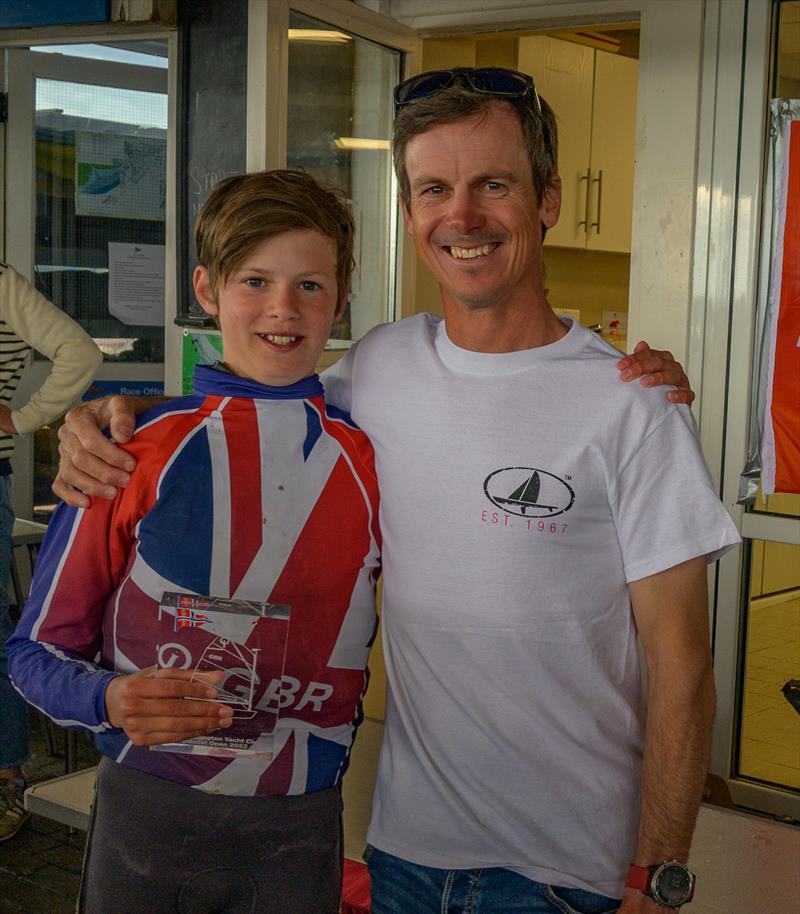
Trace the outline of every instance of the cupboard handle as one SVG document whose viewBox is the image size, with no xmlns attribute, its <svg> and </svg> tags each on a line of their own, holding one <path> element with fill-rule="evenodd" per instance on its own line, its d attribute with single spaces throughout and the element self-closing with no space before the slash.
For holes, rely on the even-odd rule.
<svg viewBox="0 0 800 914">
<path fill-rule="evenodd" d="M 601 207 L 602 189 L 602 182 L 603 174 L 602 170 L 598 170 L 598 178 L 593 179 L 591 183 L 598 183 L 597 208 L 597 221 L 591 223 L 590 228 L 595 228 L 599 236 L 600 232 Z M 587 201 L 588 199 L 588 192 L 587 194 Z"/>
<path fill-rule="evenodd" d="M 578 222 L 578 229 L 582 226 L 584 227 L 584 231 L 588 232 L 589 207 L 590 193 L 590 185 L 591 171 L 587 167 L 586 174 L 581 176 L 578 182 L 580 190 L 580 183 L 586 180 L 586 186 L 584 212 L 584 219 Z"/>
</svg>

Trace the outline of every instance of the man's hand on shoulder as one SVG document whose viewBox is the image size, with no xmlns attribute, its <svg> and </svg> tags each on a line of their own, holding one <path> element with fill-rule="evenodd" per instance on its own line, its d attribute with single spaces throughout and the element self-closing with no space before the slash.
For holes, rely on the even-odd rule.
<svg viewBox="0 0 800 914">
<path fill-rule="evenodd" d="M 158 402 L 160 398 L 135 398 L 112 396 L 90 401 L 70 411 L 59 431 L 59 448 L 60 458 L 59 471 L 53 485 L 53 492 L 70 506 L 87 508 L 91 503 L 89 496 L 114 499 L 118 487 L 124 487 L 130 480 L 130 474 L 136 466 L 135 458 L 115 445 L 128 442 L 134 433 L 136 415 Z M 101 431 L 109 427 L 112 441 L 105 437 Z"/>
<path fill-rule="evenodd" d="M 689 380 L 681 364 L 675 360 L 671 352 L 651 349 L 648 343 L 641 341 L 636 346 L 633 353 L 624 357 L 617 364 L 621 380 L 627 382 L 639 379 L 642 386 L 651 387 L 666 385 L 673 385 L 679 389 L 666 391 L 667 399 L 676 404 L 691 404 L 695 398 L 695 394 L 691 388 Z"/>
</svg>

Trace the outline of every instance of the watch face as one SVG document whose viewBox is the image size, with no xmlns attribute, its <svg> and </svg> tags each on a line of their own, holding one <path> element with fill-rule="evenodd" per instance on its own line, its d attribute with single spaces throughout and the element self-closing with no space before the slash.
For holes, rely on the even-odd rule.
<svg viewBox="0 0 800 914">
<path fill-rule="evenodd" d="M 680 864 L 674 863 L 668 863 L 659 868 L 653 879 L 653 896 L 659 904 L 669 907 L 677 907 L 684 903 L 691 896 L 693 879 L 687 868 Z"/>
</svg>

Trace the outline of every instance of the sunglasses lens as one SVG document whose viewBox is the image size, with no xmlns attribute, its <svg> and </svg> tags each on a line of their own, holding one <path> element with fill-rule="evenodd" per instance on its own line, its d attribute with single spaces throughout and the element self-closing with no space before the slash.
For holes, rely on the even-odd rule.
<svg viewBox="0 0 800 914">
<path fill-rule="evenodd" d="M 426 72 L 410 78 L 397 86 L 394 93 L 395 105 L 401 106 L 420 98 L 425 98 L 435 94 L 451 82 L 453 76 L 452 71 L 443 70 Z"/>
<path fill-rule="evenodd" d="M 480 68 L 473 71 L 470 75 L 473 86 L 479 92 L 503 94 L 515 96 L 525 94 L 531 86 L 531 80 L 521 73 L 515 71 L 498 68 Z"/>
<path fill-rule="evenodd" d="M 515 97 L 521 97 L 531 92 L 535 107 L 539 109 L 539 105 L 531 77 L 512 69 L 488 67 L 474 69 L 465 67 L 451 70 L 441 70 L 426 72 L 410 78 L 396 87 L 394 92 L 395 110 L 408 103 L 432 96 L 453 83 L 457 78 L 462 78 L 477 92 Z"/>
</svg>

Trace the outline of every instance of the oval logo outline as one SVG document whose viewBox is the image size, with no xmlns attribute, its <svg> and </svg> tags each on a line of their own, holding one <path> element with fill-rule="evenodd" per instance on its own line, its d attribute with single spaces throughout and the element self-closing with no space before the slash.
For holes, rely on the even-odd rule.
<svg viewBox="0 0 800 914">
<path fill-rule="evenodd" d="M 569 511 L 575 502 L 575 492 L 565 480 L 550 472 L 537 468 L 516 466 L 497 469 L 489 474 L 484 481 L 484 493 L 491 503 L 507 513 L 528 518 L 537 517 L 552 517 Z M 506 497 L 490 494 L 490 481 L 501 474 L 510 472 L 519 473 L 518 477 L 510 487 L 510 493 Z M 565 490 L 564 495 L 569 497 L 565 505 L 566 498 L 560 499 L 550 498 L 556 503 L 551 505 L 538 503 L 542 493 L 542 475 L 558 483 L 555 489 L 557 493 L 561 486 Z M 552 496 L 553 484 L 545 482 L 546 488 Z M 535 509 L 543 509 L 535 513 Z"/>
</svg>

